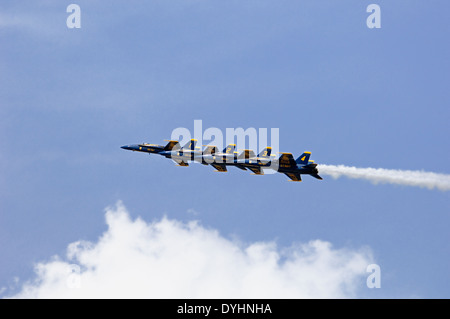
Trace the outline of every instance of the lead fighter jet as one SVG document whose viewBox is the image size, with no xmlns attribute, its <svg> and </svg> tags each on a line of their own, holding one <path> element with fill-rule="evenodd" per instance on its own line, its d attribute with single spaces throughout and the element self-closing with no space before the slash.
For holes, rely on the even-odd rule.
<svg viewBox="0 0 450 319">
<path fill-rule="evenodd" d="M 120 148 L 133 151 L 143 152 L 151 154 L 157 154 L 171 159 L 180 166 L 189 166 L 189 162 L 193 160 L 197 156 L 202 154 L 201 150 L 198 150 L 195 148 L 197 140 L 192 139 L 181 148 L 178 141 L 170 140 L 168 141 L 167 145 L 147 144 L 147 143 L 127 145 Z"/>
</svg>

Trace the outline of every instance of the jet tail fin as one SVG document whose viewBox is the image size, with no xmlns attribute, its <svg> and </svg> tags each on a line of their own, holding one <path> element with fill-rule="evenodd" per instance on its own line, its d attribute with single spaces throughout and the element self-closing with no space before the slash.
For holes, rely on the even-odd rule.
<svg viewBox="0 0 450 319">
<path fill-rule="evenodd" d="M 309 159 L 311 155 L 311 152 L 305 152 L 299 156 L 296 160 L 296 163 L 302 165 L 307 165 L 309 163 Z"/>
<path fill-rule="evenodd" d="M 271 147 L 267 147 L 261 151 L 258 156 L 259 157 L 266 158 L 270 158 L 272 149 Z"/>
<path fill-rule="evenodd" d="M 196 139 L 192 139 L 186 143 L 183 147 L 183 150 L 193 150 L 191 151 L 195 150 L 195 148 L 197 141 Z"/>
<path fill-rule="evenodd" d="M 236 144 L 229 144 L 225 149 L 224 147 L 223 153 L 228 154 L 233 154 L 236 146 Z"/>
</svg>

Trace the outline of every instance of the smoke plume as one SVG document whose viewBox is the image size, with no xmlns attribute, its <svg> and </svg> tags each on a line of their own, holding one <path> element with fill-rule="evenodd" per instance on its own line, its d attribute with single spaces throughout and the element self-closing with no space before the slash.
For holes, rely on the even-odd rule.
<svg viewBox="0 0 450 319">
<path fill-rule="evenodd" d="M 342 165 L 319 165 L 318 167 L 320 174 L 329 175 L 336 179 L 342 176 L 345 176 L 349 178 L 362 179 L 368 180 L 376 184 L 379 183 L 386 183 L 420 187 L 431 189 L 438 189 L 442 191 L 450 191 L 450 175 L 431 172 L 406 170 L 402 170 L 378 168 L 361 168 Z"/>
</svg>

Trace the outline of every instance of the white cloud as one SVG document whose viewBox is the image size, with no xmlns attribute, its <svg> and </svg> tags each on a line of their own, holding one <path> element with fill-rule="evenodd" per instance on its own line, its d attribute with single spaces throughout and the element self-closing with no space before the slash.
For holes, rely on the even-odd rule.
<svg viewBox="0 0 450 319">
<path fill-rule="evenodd" d="M 217 231 L 203 227 L 197 222 L 184 223 L 166 218 L 149 223 L 141 219 L 132 220 L 124 206 L 119 202 L 116 206 L 106 210 L 107 231 L 95 242 L 76 241 L 68 246 L 66 259 L 56 256 L 51 261 L 39 263 L 36 267 L 36 279 L 23 285 L 16 298 L 337 298 L 356 297 L 358 290 L 365 289 L 366 267 L 373 262 L 370 251 L 366 249 L 356 251 L 345 249 L 334 249 L 330 243 L 318 239 L 305 244 L 295 244 L 288 248 L 279 249 L 274 242 L 257 242 L 247 245 L 239 244 L 220 235 Z"/>
</svg>

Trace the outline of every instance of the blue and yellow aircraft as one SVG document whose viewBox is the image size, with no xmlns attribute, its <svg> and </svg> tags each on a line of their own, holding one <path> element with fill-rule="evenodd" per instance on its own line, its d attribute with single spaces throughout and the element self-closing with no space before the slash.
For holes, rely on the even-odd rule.
<svg viewBox="0 0 450 319">
<path fill-rule="evenodd" d="M 189 166 L 189 162 L 193 160 L 197 156 L 202 155 L 202 151 L 195 148 L 197 140 L 192 139 L 182 147 L 180 147 L 179 141 L 171 140 L 168 141 L 167 145 L 147 144 L 147 143 L 127 145 L 120 148 L 133 151 L 143 152 L 151 154 L 157 154 L 171 159 L 180 166 Z"/>
<path fill-rule="evenodd" d="M 237 152 L 235 152 L 236 144 L 230 144 L 224 148 L 222 152 L 215 151 L 211 153 L 205 152 L 202 158 L 205 163 L 210 165 L 214 167 L 217 172 L 226 172 L 227 170 L 226 166 L 231 165 L 244 170 L 246 168 L 236 163 L 237 156 Z M 214 147 L 213 145 L 208 147 Z"/>
<path fill-rule="evenodd" d="M 197 161 L 205 165 L 211 165 L 219 172 L 227 172 L 227 166 L 233 166 L 243 170 L 247 169 L 258 175 L 264 175 L 264 169 L 275 169 L 278 173 L 283 173 L 293 181 L 302 181 L 301 174 L 307 174 L 321 180 L 323 179 L 318 174 L 317 164 L 310 160 L 311 152 L 305 152 L 295 159 L 291 153 L 279 153 L 282 155 L 277 159 L 271 153 L 272 149 L 268 146 L 256 156 L 252 150 L 245 149 L 239 156 L 235 150 L 236 144 L 229 144 L 222 152 L 217 152 L 217 147 L 208 144 L 203 151 L 196 147 L 197 140 L 192 139 L 181 148 L 178 141 L 173 140 L 169 140 L 165 146 L 161 145 L 144 143 L 122 146 L 122 149 L 160 155 L 171 159 L 180 166 L 189 166 L 189 162 Z"/>
<path fill-rule="evenodd" d="M 282 154 L 278 160 L 278 172 L 283 173 L 287 176 L 293 181 L 301 181 L 301 174 L 305 174 L 310 175 L 320 180 L 324 179 L 318 175 L 317 165 L 311 160 L 309 160 L 311 153 L 312 152 L 303 152 L 295 161 L 291 153 L 280 153 Z"/>
</svg>

